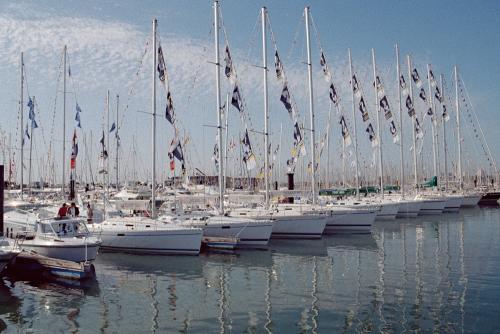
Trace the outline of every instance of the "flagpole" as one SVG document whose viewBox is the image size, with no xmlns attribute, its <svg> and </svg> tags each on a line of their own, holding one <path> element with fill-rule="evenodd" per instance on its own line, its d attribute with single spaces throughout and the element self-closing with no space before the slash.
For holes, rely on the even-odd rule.
<svg viewBox="0 0 500 334">
<path fill-rule="evenodd" d="M 433 173 L 437 178 L 437 151 L 436 132 L 435 123 L 434 125 L 435 116 L 434 114 L 435 110 L 433 102 L 433 98 L 431 81 L 430 74 L 431 69 L 430 68 L 430 64 L 427 64 L 427 76 L 428 80 L 429 96 L 429 108 L 432 108 L 433 114 L 431 117 L 432 131 L 433 156 Z"/>
<path fill-rule="evenodd" d="M 461 158 L 462 150 L 461 143 L 460 112 L 459 108 L 458 85 L 458 72 L 456 64 L 454 67 L 455 92 L 455 104 L 456 110 L 457 126 L 457 130 L 458 152 L 458 164 L 459 184 L 459 188 L 462 192 L 463 190 L 462 175 L 462 163 Z"/>
<path fill-rule="evenodd" d="M 153 18 L 153 50 L 152 79 L 152 162 L 151 169 L 152 167 L 151 180 L 151 192 L 152 196 L 151 203 L 151 218 L 154 219 L 156 218 L 156 158 L 156 87 L 157 45 L 157 19 Z"/>
<path fill-rule="evenodd" d="M 228 178 L 227 173 L 228 153 L 228 128 L 229 108 L 229 93 L 227 93 L 226 96 L 226 100 L 225 121 L 225 128 L 224 149 L 224 184 L 223 188 L 225 193 L 227 186 L 227 180 Z M 221 163 L 222 165 L 222 160 Z"/>
<path fill-rule="evenodd" d="M 313 99 L 313 86 L 312 71 L 311 48 L 310 43 L 309 20 L 309 8 L 307 5 L 304 10 L 306 30 L 307 56 L 308 73 L 309 91 L 309 103 L 310 115 L 311 137 L 311 155 L 312 167 L 311 178 L 312 186 L 311 184 L 312 196 L 312 204 L 315 205 L 316 203 L 316 158 L 315 135 L 314 106 Z"/>
<path fill-rule="evenodd" d="M 351 50 L 352 49 L 348 48 L 348 54 L 350 74 L 351 89 L 352 101 L 352 107 L 353 125 L 354 131 L 353 135 L 354 139 L 355 159 L 355 170 L 356 196 L 358 200 L 360 198 L 359 191 L 359 176 L 358 155 L 357 132 L 357 125 L 355 111 L 355 99 L 353 81 L 353 71 L 351 54 Z"/>
<path fill-rule="evenodd" d="M 401 94 L 401 90 L 400 79 L 401 75 L 400 71 L 399 48 L 398 44 L 395 45 L 396 55 L 396 59 L 397 81 L 398 93 L 399 115 L 400 139 L 400 187 L 402 198 L 406 197 L 405 196 L 404 187 L 404 159 L 403 146 L 404 142 L 403 133 L 403 120 Z"/>
<path fill-rule="evenodd" d="M 266 14 L 267 10 L 266 7 L 262 7 L 261 10 L 262 38 L 262 43 L 263 79 L 264 101 L 264 143 L 265 151 L 264 171 L 265 193 L 265 206 L 268 210 L 270 202 L 269 193 L 269 141 L 268 126 L 269 118 L 268 101 L 267 70 L 268 72 L 267 63 L 267 55 L 266 22 Z"/>
<path fill-rule="evenodd" d="M 119 188 L 119 136 L 118 132 L 119 126 L 119 96 L 117 93 L 116 98 L 116 130 L 115 134 L 116 140 L 116 185 L 115 185 L 117 192 Z"/>
<path fill-rule="evenodd" d="M 415 188 L 418 193 L 418 184 L 417 163 L 417 149 L 416 144 L 415 125 L 415 121 L 416 115 L 415 113 L 412 117 L 412 123 L 413 145 L 413 151 L 414 173 L 414 178 Z M 408 73 L 409 95 L 413 105 L 413 94 L 411 70 L 411 60 L 410 55 L 407 55 Z"/>
<path fill-rule="evenodd" d="M 63 73 L 64 71 L 63 78 L 63 128 L 62 151 L 62 190 L 63 198 L 65 198 L 65 182 L 66 161 L 65 159 L 66 155 L 65 151 L 66 117 L 66 81 L 67 59 L 67 47 L 68 46 L 64 45 L 63 54 Z"/>
<path fill-rule="evenodd" d="M 28 182 L 28 186 L 30 190 L 30 195 L 32 191 L 31 183 L 32 167 L 32 155 L 33 137 L 33 120 L 31 120 L 30 142 L 29 163 L 29 169 Z M 33 106 L 34 109 L 35 101 L 35 97 L 34 95 L 32 100 Z"/>
<path fill-rule="evenodd" d="M 222 121 L 221 116 L 221 107 L 220 84 L 220 76 L 219 41 L 219 4 L 217 0 L 214 3 L 214 37 L 215 49 L 216 81 L 216 91 L 217 123 L 218 144 L 219 150 L 219 155 L 218 159 L 220 163 L 218 174 L 219 192 L 219 212 L 222 216 L 224 213 L 224 208 L 223 169 L 222 140 L 222 136 L 221 125 Z"/>
<path fill-rule="evenodd" d="M 21 163 L 20 162 L 21 176 L 20 189 L 21 199 L 23 198 L 24 166 L 24 134 L 23 113 L 24 101 L 23 97 L 24 83 L 24 69 L 23 52 L 21 52 L 20 63 L 21 70 L 20 95 L 20 121 L 21 147 L 20 157 Z"/>
<path fill-rule="evenodd" d="M 377 135 L 379 139 L 378 152 L 379 164 L 380 190 L 382 198 L 384 198 L 384 185 L 383 176 L 382 153 L 382 138 L 381 134 L 380 115 L 380 110 L 378 93 L 377 80 L 376 67 L 375 56 L 375 52 L 372 47 L 372 56 L 373 72 L 374 78 L 375 100 L 375 109 L 377 116 L 377 130 L 378 134 Z"/>
<path fill-rule="evenodd" d="M 443 125 L 443 142 L 444 162 L 444 172 L 443 177 L 444 175 L 445 193 L 448 189 L 448 185 L 447 164 L 447 153 L 446 132 L 446 121 L 443 114 L 443 121 L 442 119 Z M 440 74 L 440 88 L 442 96 L 442 100 L 444 101 L 444 93 L 445 95 L 443 88 L 443 76 L 444 75 Z"/>
</svg>

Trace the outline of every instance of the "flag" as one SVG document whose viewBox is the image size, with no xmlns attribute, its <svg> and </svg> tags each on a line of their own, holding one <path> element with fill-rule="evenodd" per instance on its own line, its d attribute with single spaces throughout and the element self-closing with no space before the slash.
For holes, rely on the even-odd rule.
<svg viewBox="0 0 500 334">
<path fill-rule="evenodd" d="M 445 121 L 447 122 L 450 118 L 448 112 L 447 114 L 447 109 L 445 104 L 442 105 L 443 111 L 442 116 L 444 120 Z"/>
<path fill-rule="evenodd" d="M 29 101 L 28 101 L 27 105 L 29 108 L 29 118 L 30 120 L 34 120 L 35 118 L 34 108 L 34 104 L 32 99 L 33 98 L 29 97 Z"/>
<path fill-rule="evenodd" d="M 215 143 L 213 153 L 212 159 L 213 159 L 215 164 L 216 170 L 218 173 L 219 167 L 219 152 L 218 143 Z"/>
<path fill-rule="evenodd" d="M 243 112 L 243 106 L 241 96 L 239 90 L 239 88 L 237 84 L 235 84 L 233 91 L 233 93 L 231 103 L 239 112 Z"/>
<path fill-rule="evenodd" d="M 377 74 L 374 84 L 374 88 L 376 86 L 377 95 L 380 99 L 381 98 L 385 95 L 385 92 L 382 84 L 381 81 L 380 77 Z"/>
<path fill-rule="evenodd" d="M 181 144 L 178 138 L 176 136 L 171 142 L 170 148 L 168 154 L 170 156 L 172 156 L 176 158 L 181 162 L 184 162 L 184 160 L 182 148 Z"/>
<path fill-rule="evenodd" d="M 408 91 L 407 85 L 405 80 L 404 75 L 401 75 L 399 79 L 399 83 L 402 90 L 402 94 L 404 95 L 408 95 L 409 92 Z"/>
<path fill-rule="evenodd" d="M 433 111 L 432 107 L 429 107 L 427 111 L 427 115 L 432 116 L 434 114 Z"/>
<path fill-rule="evenodd" d="M 419 122 L 418 117 L 415 117 L 415 129 L 416 137 L 419 139 L 423 138 L 423 133 Z"/>
<path fill-rule="evenodd" d="M 362 118 L 365 123 L 369 118 L 368 110 L 367 109 L 366 105 L 364 101 L 364 98 L 361 96 L 359 103 L 359 109 L 362 115 Z"/>
<path fill-rule="evenodd" d="M 76 130 L 75 128 L 72 140 L 72 149 L 70 163 L 70 169 L 75 169 L 76 167 L 76 160 L 78 153 L 78 146 L 77 139 Z"/>
<path fill-rule="evenodd" d="M 225 58 L 224 56 L 225 64 L 225 74 L 227 78 L 231 80 L 234 75 L 233 66 L 230 51 L 228 45 L 226 45 L 225 50 Z"/>
<path fill-rule="evenodd" d="M 359 98 L 361 97 L 361 93 L 357 79 L 355 75 L 353 75 L 352 78 L 351 83 L 354 95 Z"/>
<path fill-rule="evenodd" d="M 422 84 L 422 80 L 421 82 L 418 72 L 416 68 L 414 68 L 411 75 L 414 82 L 418 88 L 421 88 Z"/>
<path fill-rule="evenodd" d="M 286 81 L 284 84 L 280 98 L 280 100 L 284 105 L 289 115 L 293 119 L 294 114 L 292 105 L 291 100 L 291 98 L 287 85 Z"/>
<path fill-rule="evenodd" d="M 109 131 L 110 133 L 114 131 L 116 129 L 116 125 L 115 122 L 113 122 Z"/>
<path fill-rule="evenodd" d="M 378 144 L 378 140 L 375 134 L 373 127 L 371 123 L 370 122 L 367 128 L 366 129 L 367 134 L 368 132 L 370 142 L 372 143 L 372 147 L 376 147 Z"/>
<path fill-rule="evenodd" d="M 391 120 L 390 123 L 390 131 L 393 138 L 393 142 L 395 143 L 399 141 L 399 137 L 397 133 L 397 128 L 396 128 L 394 120 Z"/>
<path fill-rule="evenodd" d="M 31 139 L 28 128 L 28 122 L 26 125 L 25 132 L 25 136 L 27 139 Z M 24 146 L 24 136 L 23 139 L 22 143 Z"/>
<path fill-rule="evenodd" d="M 170 91 L 168 91 L 167 94 L 167 101 L 165 114 L 166 116 L 166 118 L 173 126 L 175 119 L 173 103 Z"/>
<path fill-rule="evenodd" d="M 282 65 L 277 49 L 275 52 L 275 68 L 276 76 L 278 80 L 281 80 L 283 76 L 283 65 Z"/>
<path fill-rule="evenodd" d="M 432 87 L 436 87 L 437 89 L 436 85 L 436 81 L 433 73 L 431 69 L 429 69 L 429 77 L 431 84 Z"/>
<path fill-rule="evenodd" d="M 101 145 L 101 156 L 103 159 L 107 159 L 108 158 L 108 154 L 105 145 L 105 134 L 103 129 L 102 136 L 102 137 L 100 141 Z M 104 171 L 106 170 L 102 171 L 99 173 L 105 172 L 107 171 Z"/>
<path fill-rule="evenodd" d="M 323 74 L 326 81 L 329 82 L 331 81 L 331 74 L 328 68 L 328 65 L 327 65 L 325 56 L 323 52 L 321 52 L 320 59 L 320 64 L 322 68 Z"/>
<path fill-rule="evenodd" d="M 415 111 L 411 97 L 408 95 L 406 99 L 406 105 L 408 112 L 409 116 L 412 117 L 415 115 Z"/>
<path fill-rule="evenodd" d="M 81 121 L 80 114 L 81 110 L 77 102 L 76 105 L 76 113 L 75 117 L 76 125 L 78 128 L 81 128 Z"/>
<path fill-rule="evenodd" d="M 295 152 L 294 156 L 305 156 L 306 152 L 304 144 L 303 139 L 298 122 L 296 121 L 295 120 L 294 127 L 294 145 L 293 145 Z"/>
<path fill-rule="evenodd" d="M 158 55 L 158 61 L 157 68 L 159 79 L 162 83 L 165 83 L 166 75 L 166 67 L 162 50 L 162 47 L 160 46 L 159 45 L 157 53 Z"/>
<path fill-rule="evenodd" d="M 439 87 L 436 86 L 435 89 L 435 98 L 441 103 L 443 103 L 443 99 L 444 100 L 439 88 Z"/>
<path fill-rule="evenodd" d="M 389 120 L 392 116 L 392 115 L 387 97 L 385 96 L 383 96 L 380 100 L 379 104 L 384 113 L 386 120 Z"/>
<path fill-rule="evenodd" d="M 420 91 L 419 95 L 421 99 L 425 102 L 426 102 L 426 96 L 425 89 L 422 87 L 420 90 Z"/>
<path fill-rule="evenodd" d="M 339 101 L 339 99 L 335 88 L 333 84 L 334 83 L 331 83 L 329 89 L 329 95 L 330 99 L 335 106 L 337 106 Z"/>
<path fill-rule="evenodd" d="M 350 147 L 351 141 L 347 124 L 346 123 L 344 116 L 341 116 L 340 121 L 342 137 L 343 137 L 345 145 Z"/>
<path fill-rule="evenodd" d="M 245 133 L 245 134 L 242 140 L 243 150 L 243 162 L 245 163 L 247 170 L 251 170 L 255 168 L 256 166 L 256 159 L 254 154 L 253 154 L 251 145 L 248 133 L 248 131 L 246 128 Z"/>
</svg>

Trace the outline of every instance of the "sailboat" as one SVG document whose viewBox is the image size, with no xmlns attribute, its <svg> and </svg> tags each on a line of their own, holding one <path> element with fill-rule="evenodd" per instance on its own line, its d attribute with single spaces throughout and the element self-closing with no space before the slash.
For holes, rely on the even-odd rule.
<svg viewBox="0 0 500 334">
<path fill-rule="evenodd" d="M 101 224 L 93 224 L 92 228 L 94 235 L 98 236 L 102 241 L 101 249 L 109 251 L 145 254 L 174 254 L 197 255 L 199 254 L 203 232 L 202 229 L 192 227 L 173 223 L 167 224 L 156 218 L 156 205 L 151 205 L 151 217 L 114 217 L 106 219 Z M 156 96 L 157 32 L 157 21 L 155 17 L 153 20 L 153 45 L 152 52 L 153 60 L 152 65 L 153 69 L 152 88 L 152 164 L 151 197 L 152 203 L 155 203 L 156 193 L 156 158 L 155 154 L 156 148 Z"/>
<path fill-rule="evenodd" d="M 181 225 L 202 228 L 204 237 L 228 238 L 237 239 L 237 246 L 246 246 L 267 245 L 269 241 L 273 227 L 273 222 L 268 218 L 254 219 L 254 217 L 241 217 L 230 215 L 225 215 L 224 200 L 224 191 L 225 193 L 224 181 L 222 139 L 222 135 L 221 126 L 222 122 L 221 107 L 219 42 L 219 5 L 218 1 L 214 1 L 215 51 L 216 77 L 216 92 L 218 135 L 218 141 L 219 153 L 218 160 L 220 163 L 218 179 L 219 187 L 219 205 L 218 212 L 214 215 L 209 215 L 205 214 L 197 215 L 192 214 L 181 216 L 173 216 L 171 212 L 166 214 L 162 217 L 168 221 L 181 221 Z"/>
</svg>

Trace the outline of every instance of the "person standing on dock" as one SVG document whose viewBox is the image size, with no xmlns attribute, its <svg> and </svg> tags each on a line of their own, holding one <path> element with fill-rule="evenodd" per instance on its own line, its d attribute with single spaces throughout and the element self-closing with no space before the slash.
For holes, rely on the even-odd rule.
<svg viewBox="0 0 500 334">
<path fill-rule="evenodd" d="M 87 224 L 93 224 L 93 210 L 90 203 L 88 203 L 87 206 Z"/>
</svg>

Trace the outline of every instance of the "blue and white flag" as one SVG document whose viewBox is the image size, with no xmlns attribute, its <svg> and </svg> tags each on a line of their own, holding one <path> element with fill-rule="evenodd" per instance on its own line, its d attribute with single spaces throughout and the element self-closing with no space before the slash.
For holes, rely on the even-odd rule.
<svg viewBox="0 0 500 334">
<path fill-rule="evenodd" d="M 345 146 L 350 146 L 351 142 L 349 131 L 344 116 L 341 116 L 339 124 L 341 125 L 341 130 L 342 136 L 344 140 Z"/>
<path fill-rule="evenodd" d="M 255 168 L 256 166 L 256 159 L 254 154 L 253 153 L 248 133 L 248 131 L 246 128 L 244 137 L 243 137 L 241 142 L 243 146 L 243 162 L 245 163 L 247 170 L 251 170 Z"/>
<path fill-rule="evenodd" d="M 114 131 L 116 129 L 116 125 L 113 121 L 113 125 L 112 123 L 111 127 L 109 131 L 110 133 Z"/>
<path fill-rule="evenodd" d="M 414 68 L 411 75 L 412 78 L 418 89 L 422 87 L 422 81 L 420 79 L 418 72 L 416 68 Z"/>
<path fill-rule="evenodd" d="M 276 76 L 278 80 L 281 80 L 283 76 L 283 66 L 280 59 L 278 52 L 276 49 L 275 54 L 275 68 Z"/>
<path fill-rule="evenodd" d="M 368 110 L 367 109 L 366 105 L 364 101 L 364 98 L 361 96 L 359 103 L 359 110 L 361 113 L 363 121 L 366 122 L 369 118 Z"/>
<path fill-rule="evenodd" d="M 406 105 L 408 112 L 409 116 L 412 117 L 415 115 L 415 111 L 411 97 L 408 95 L 406 99 Z"/>
<path fill-rule="evenodd" d="M 25 136 L 27 139 L 31 139 L 28 127 L 28 122 L 26 125 L 25 132 Z M 24 143 L 24 138 L 23 140 L 23 145 Z"/>
<path fill-rule="evenodd" d="M 331 83 L 329 89 L 329 95 L 330 99 L 335 106 L 337 106 L 339 102 L 339 99 L 335 88 L 333 83 Z"/>
<path fill-rule="evenodd" d="M 225 58 L 224 56 L 225 64 L 225 74 L 228 79 L 233 80 L 234 78 L 234 72 L 232 60 L 230 52 L 228 45 L 226 45 L 225 50 Z"/>
<path fill-rule="evenodd" d="M 81 110 L 77 102 L 76 107 L 76 113 L 75 117 L 76 125 L 78 128 L 81 128 L 81 121 L 80 114 Z"/>
<path fill-rule="evenodd" d="M 294 114 L 292 105 L 291 98 L 286 81 L 283 86 L 282 92 L 280 97 L 280 101 L 284 104 L 285 107 L 288 112 L 289 116 L 293 119 L 294 119 Z"/>
<path fill-rule="evenodd" d="M 159 46 L 157 51 L 158 61 L 157 67 L 158 75 L 160 82 L 165 83 L 166 75 L 166 66 L 161 46 Z"/>
<path fill-rule="evenodd" d="M 167 96 L 166 113 L 165 111 L 166 119 L 173 125 L 175 121 L 175 117 L 173 103 L 170 91 L 167 92 Z"/>
<path fill-rule="evenodd" d="M 239 112 L 243 112 L 243 106 L 242 99 L 240 93 L 239 88 L 237 84 L 235 84 L 233 91 L 232 100 L 231 98 L 231 103 Z"/>
<path fill-rule="evenodd" d="M 368 132 L 370 143 L 371 141 L 372 147 L 376 147 L 378 144 L 378 140 L 375 134 L 373 127 L 371 123 L 370 122 L 367 128 L 366 129 L 367 134 Z"/>
</svg>

